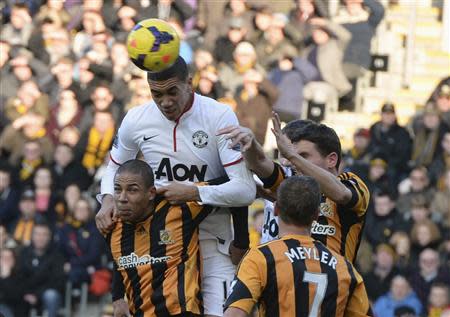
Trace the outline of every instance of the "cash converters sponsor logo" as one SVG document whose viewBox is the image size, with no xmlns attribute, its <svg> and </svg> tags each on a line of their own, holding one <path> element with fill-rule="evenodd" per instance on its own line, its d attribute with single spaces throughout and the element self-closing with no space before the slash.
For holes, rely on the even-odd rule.
<svg viewBox="0 0 450 317">
<path fill-rule="evenodd" d="M 332 236 L 335 235 L 336 231 L 336 229 L 334 226 L 328 225 L 323 225 L 317 222 L 318 221 L 313 221 L 311 229 L 311 233 L 313 234 L 328 235 Z"/>
<path fill-rule="evenodd" d="M 157 257 L 153 257 L 148 254 L 144 255 L 140 257 L 136 254 L 134 252 L 126 256 L 123 256 L 119 257 L 118 261 L 118 265 L 119 269 L 123 269 L 132 268 L 143 265 L 159 263 L 166 262 L 172 258 L 171 256 Z"/>
</svg>

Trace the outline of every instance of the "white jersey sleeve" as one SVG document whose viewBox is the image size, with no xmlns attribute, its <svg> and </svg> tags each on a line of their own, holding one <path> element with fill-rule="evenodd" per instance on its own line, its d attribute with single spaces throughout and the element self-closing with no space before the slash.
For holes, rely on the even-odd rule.
<svg viewBox="0 0 450 317">
<path fill-rule="evenodd" d="M 114 186 L 114 176 L 118 168 L 122 163 L 135 158 L 138 152 L 139 148 L 133 139 L 133 121 L 130 117 L 130 111 L 124 118 L 116 136 L 115 136 L 110 154 L 110 160 L 104 175 L 101 181 L 101 191 L 99 195 L 97 195 L 97 200 L 101 203 L 104 195 L 108 194 L 112 195 Z"/>
<path fill-rule="evenodd" d="M 230 140 L 227 140 L 225 135 L 217 136 L 217 146 L 219 153 L 220 159 L 230 181 L 220 185 L 212 185 L 199 187 L 199 191 L 200 197 L 203 203 L 218 206 L 232 206 L 234 207 L 250 205 L 256 197 L 256 186 L 251 172 L 246 166 L 241 153 L 237 150 L 229 148 Z M 218 119 L 215 125 L 216 131 L 225 127 L 239 124 L 235 114 L 228 106 L 227 109 Z"/>
</svg>

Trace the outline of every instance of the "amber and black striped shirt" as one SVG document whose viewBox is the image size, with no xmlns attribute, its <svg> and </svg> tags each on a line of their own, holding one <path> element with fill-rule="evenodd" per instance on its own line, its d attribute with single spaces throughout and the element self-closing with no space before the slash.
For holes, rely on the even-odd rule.
<svg viewBox="0 0 450 317">
<path fill-rule="evenodd" d="M 187 312 L 202 314 L 202 304 L 200 288 L 201 282 L 201 259 L 198 241 L 198 224 L 212 211 L 213 207 L 192 202 L 179 205 L 171 205 L 161 197 L 155 198 L 155 212 L 148 218 L 140 223 L 134 224 L 119 221 L 113 230 L 107 237 L 114 262 L 113 295 L 113 301 L 122 298 L 125 292 L 132 315 L 137 317 L 168 316 Z"/>
<path fill-rule="evenodd" d="M 274 317 L 327 316 L 340 317 L 344 316 L 353 317 L 371 316 L 367 294 L 361 277 L 347 259 L 308 236 L 294 235 L 288 235 L 281 238 L 251 249 L 244 257 L 238 269 L 237 276 L 232 285 L 232 291 L 225 304 L 225 309 L 229 307 L 236 307 L 250 314 L 255 304 L 259 304 L 260 315 Z"/>
<path fill-rule="evenodd" d="M 330 249 L 341 254 L 354 263 L 360 243 L 365 220 L 366 212 L 369 204 L 370 196 L 369 190 L 362 180 L 352 172 L 343 173 L 338 176 L 339 180 L 352 192 L 352 197 L 346 205 L 340 205 L 323 195 L 318 220 L 313 222 L 311 229 L 311 233 L 313 238 L 320 241 Z M 270 177 L 262 180 L 265 187 L 275 192 L 286 176 L 282 167 L 276 163 L 274 171 Z"/>
</svg>

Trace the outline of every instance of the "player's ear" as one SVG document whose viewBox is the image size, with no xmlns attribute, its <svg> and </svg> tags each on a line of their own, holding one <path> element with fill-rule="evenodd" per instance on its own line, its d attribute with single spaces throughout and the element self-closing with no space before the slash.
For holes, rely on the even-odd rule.
<svg viewBox="0 0 450 317">
<path fill-rule="evenodd" d="M 156 195 L 156 190 L 155 186 L 151 186 L 148 191 L 149 195 L 149 201 L 155 200 L 154 199 Z"/>
<path fill-rule="evenodd" d="M 326 159 L 327 163 L 327 167 L 330 168 L 336 168 L 337 166 L 338 158 L 338 154 L 335 152 L 331 152 L 331 153 L 327 155 Z"/>
</svg>

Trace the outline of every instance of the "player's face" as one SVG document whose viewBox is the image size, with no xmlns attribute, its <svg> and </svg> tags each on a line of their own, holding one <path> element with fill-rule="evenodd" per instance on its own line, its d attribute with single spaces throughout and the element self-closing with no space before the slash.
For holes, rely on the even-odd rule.
<svg viewBox="0 0 450 317">
<path fill-rule="evenodd" d="M 150 206 L 150 202 L 155 198 L 156 191 L 154 186 L 147 188 L 141 176 L 131 173 L 123 172 L 115 176 L 114 183 L 114 199 L 116 211 L 119 218 L 126 222 L 136 223 L 142 220 L 151 213 Z"/>
<path fill-rule="evenodd" d="M 169 120 L 174 121 L 178 119 L 187 107 L 189 107 L 189 103 L 192 95 L 191 78 L 185 81 L 182 81 L 176 77 L 161 81 L 156 81 L 148 80 L 153 99 L 161 112 Z"/>
<path fill-rule="evenodd" d="M 305 140 L 300 141 L 293 144 L 297 148 L 297 153 L 305 159 L 317 166 L 329 171 L 335 171 L 337 162 L 337 154 L 333 152 L 326 156 L 323 156 L 318 150 L 316 145 L 312 142 Z"/>
</svg>

